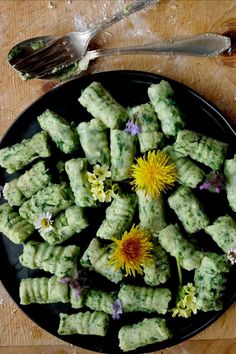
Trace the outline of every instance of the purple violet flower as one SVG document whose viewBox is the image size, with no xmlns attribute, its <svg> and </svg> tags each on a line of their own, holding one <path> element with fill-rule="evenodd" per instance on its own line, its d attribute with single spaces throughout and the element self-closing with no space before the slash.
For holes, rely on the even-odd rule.
<svg viewBox="0 0 236 354">
<path fill-rule="evenodd" d="M 133 136 L 140 134 L 142 130 L 140 125 L 136 124 L 136 119 L 137 118 L 133 117 L 126 123 L 126 126 L 124 130 L 125 132 L 129 133 Z"/>
<path fill-rule="evenodd" d="M 70 277 L 64 277 L 60 279 L 60 283 L 64 284 L 69 283 L 70 283 L 71 279 Z"/>
<path fill-rule="evenodd" d="M 122 310 L 122 305 L 120 300 L 118 299 L 116 299 L 114 303 L 112 305 L 112 317 L 114 320 L 118 320 L 119 319 L 121 314 L 123 313 Z"/>
<path fill-rule="evenodd" d="M 206 179 L 204 183 L 199 186 L 199 189 L 202 190 L 208 190 L 211 192 L 220 193 L 225 187 L 225 177 L 224 177 L 223 173 L 214 172 L 210 172 L 210 173 L 206 175 Z"/>
<path fill-rule="evenodd" d="M 82 271 L 79 271 L 78 274 L 77 279 L 74 279 L 70 277 L 64 277 L 59 281 L 64 284 L 69 283 L 70 287 L 75 290 L 75 298 L 77 301 L 80 295 L 81 295 L 84 290 L 85 289 L 89 287 L 85 285 L 87 281 L 87 277 L 83 276 L 82 275 Z"/>
</svg>

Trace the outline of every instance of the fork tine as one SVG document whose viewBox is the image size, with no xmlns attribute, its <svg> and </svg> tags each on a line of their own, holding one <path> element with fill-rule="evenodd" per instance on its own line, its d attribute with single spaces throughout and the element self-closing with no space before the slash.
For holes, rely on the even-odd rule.
<svg viewBox="0 0 236 354">
<path fill-rule="evenodd" d="M 44 76 L 52 73 L 52 69 L 55 68 L 55 66 L 54 66 L 50 69 L 48 69 L 48 68 L 43 71 L 42 70 L 39 74 L 37 73 L 34 77 L 40 78 L 44 78 Z M 63 61 L 63 66 L 58 66 L 56 67 L 58 70 L 62 70 L 71 64 L 72 61 L 71 58 L 70 59 L 64 62 Z M 74 64 L 74 59 L 73 62 Z"/>
<path fill-rule="evenodd" d="M 53 69 L 56 68 L 63 67 L 70 64 L 70 63 L 75 60 L 72 59 L 74 58 L 69 55 L 65 55 L 65 53 L 62 53 L 64 54 L 51 60 L 46 62 L 45 64 L 40 65 L 36 67 L 34 66 L 32 70 L 27 71 L 27 74 L 29 74 L 31 78 L 41 76 L 43 76 L 44 73 L 48 73 L 49 72 Z"/>
<path fill-rule="evenodd" d="M 51 68 L 51 66 L 53 66 L 55 67 L 63 63 L 71 58 L 72 59 L 69 53 L 64 51 L 62 51 L 62 52 L 56 55 L 57 56 L 53 55 L 45 59 L 30 67 L 27 71 L 27 73 L 36 72 L 36 73 L 39 71 L 45 70 L 45 68 Z"/>
<path fill-rule="evenodd" d="M 15 64 L 14 67 L 15 69 L 20 71 L 23 70 L 27 70 L 28 67 L 32 65 L 36 62 L 36 63 L 44 59 L 44 58 L 48 58 L 48 56 L 55 55 L 64 50 L 63 41 L 60 45 L 59 40 L 58 40 L 47 47 L 42 49 L 31 55 L 25 59 L 23 59 Z"/>
<path fill-rule="evenodd" d="M 48 52 L 46 56 L 43 55 L 38 58 L 34 58 L 34 60 L 30 60 L 26 62 L 21 66 L 23 67 L 17 66 L 16 66 L 13 68 L 22 72 L 31 72 L 32 70 L 32 68 L 36 68 L 40 66 L 45 65 L 50 61 L 58 57 L 59 58 L 65 51 L 65 49 L 63 48 L 55 48 Z"/>
</svg>

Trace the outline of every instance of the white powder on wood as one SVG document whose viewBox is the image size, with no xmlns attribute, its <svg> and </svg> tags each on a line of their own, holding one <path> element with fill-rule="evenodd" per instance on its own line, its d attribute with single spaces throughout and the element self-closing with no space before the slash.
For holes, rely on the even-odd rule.
<svg viewBox="0 0 236 354">
<path fill-rule="evenodd" d="M 110 0 L 98 0 L 94 2 L 92 1 L 89 6 L 85 15 L 77 13 L 74 18 L 74 22 L 76 31 L 85 31 L 92 27 L 96 26 L 99 23 L 105 21 L 109 17 L 122 10 L 126 6 L 131 3 L 124 0 L 116 0 L 118 1 Z M 125 19 L 120 21 L 117 25 L 119 27 L 119 31 L 122 32 L 122 38 L 132 41 L 132 37 L 135 38 L 146 39 L 147 42 L 157 37 L 154 33 L 149 23 L 148 19 L 149 11 L 153 11 L 154 5 L 137 12 L 129 16 Z M 98 35 L 102 37 L 104 43 L 105 39 L 112 35 L 113 26 L 111 26 L 108 32 L 107 30 Z"/>
<path fill-rule="evenodd" d="M 0 305 L 4 305 L 5 303 L 5 299 L 4 298 L 0 298 Z"/>
</svg>

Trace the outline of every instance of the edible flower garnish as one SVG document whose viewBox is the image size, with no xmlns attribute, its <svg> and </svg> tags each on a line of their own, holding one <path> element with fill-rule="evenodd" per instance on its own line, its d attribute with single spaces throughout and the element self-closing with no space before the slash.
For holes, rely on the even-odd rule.
<svg viewBox="0 0 236 354">
<path fill-rule="evenodd" d="M 53 228 L 52 224 L 53 224 L 52 216 L 53 215 L 48 212 L 45 213 L 40 215 L 38 219 L 35 223 L 34 225 L 36 229 L 38 229 L 40 231 L 49 232 L 54 229 Z"/>
<path fill-rule="evenodd" d="M 141 126 L 137 124 L 136 123 L 136 118 L 134 115 L 126 124 L 126 126 L 124 130 L 125 132 L 129 133 L 133 136 L 140 134 L 142 131 Z"/>
<path fill-rule="evenodd" d="M 227 253 L 227 257 L 228 259 L 231 263 L 231 265 L 236 264 L 236 247 L 234 247 L 230 249 Z"/>
<path fill-rule="evenodd" d="M 112 185 L 111 189 L 108 189 L 105 193 L 105 202 L 111 202 L 112 198 L 114 198 L 116 194 L 115 193 L 118 189 L 118 187 L 119 189 L 118 184 L 113 184 L 115 185 Z"/>
<path fill-rule="evenodd" d="M 77 301 L 79 297 L 86 288 L 88 288 L 88 286 L 86 286 L 87 281 L 87 277 L 81 272 L 83 271 L 79 271 L 76 279 L 69 277 L 64 277 L 59 281 L 63 284 L 67 283 L 70 285 L 71 289 L 74 289 L 75 291 L 75 297 L 76 301 Z"/>
<path fill-rule="evenodd" d="M 178 314 L 178 317 L 182 317 L 186 318 L 190 317 L 192 313 L 195 314 L 197 313 L 197 306 L 196 289 L 192 283 L 188 282 L 187 285 L 182 286 L 182 272 L 179 259 L 176 259 L 179 279 L 179 288 L 176 301 L 176 307 L 170 310 L 172 312 L 172 317 L 176 317 Z"/>
<path fill-rule="evenodd" d="M 120 299 L 116 299 L 114 303 L 112 305 L 112 317 L 114 320 L 118 320 L 119 319 L 121 314 L 123 313 L 122 310 L 122 305 Z"/>
<path fill-rule="evenodd" d="M 98 182 L 96 181 L 100 181 L 99 180 L 95 174 L 90 172 L 87 172 L 87 176 L 88 180 L 91 184 L 94 184 Z"/>
<path fill-rule="evenodd" d="M 94 167 L 93 171 L 96 176 L 97 176 L 99 180 L 103 181 L 107 178 L 111 177 L 111 172 L 109 170 L 109 166 L 105 165 L 105 164 L 101 166 L 97 164 Z"/>
<path fill-rule="evenodd" d="M 153 197 L 158 197 L 162 191 L 165 191 L 173 186 L 175 181 L 177 177 L 177 172 L 174 164 L 170 160 L 169 156 L 165 153 L 158 150 L 159 151 L 150 151 L 142 157 L 136 159 L 137 162 L 131 166 L 131 177 L 134 179 L 130 182 L 135 190 L 142 189 Z"/>
<path fill-rule="evenodd" d="M 105 202 L 106 196 L 105 192 L 104 191 L 102 186 L 102 188 L 98 187 L 94 187 L 92 188 L 91 189 L 92 195 L 94 200 L 99 200 L 101 202 Z"/>
<path fill-rule="evenodd" d="M 91 190 L 94 200 L 97 200 L 101 202 L 109 202 L 114 198 L 116 194 L 115 193 L 118 189 L 118 185 L 116 184 L 112 184 L 111 176 L 111 172 L 109 170 L 109 166 L 105 165 L 100 166 L 98 164 L 94 166 L 93 173 L 89 172 L 87 172 L 87 178 L 91 185 Z"/>
<path fill-rule="evenodd" d="M 142 275 L 143 271 L 142 267 L 149 263 L 152 258 L 151 252 L 153 248 L 153 244 L 150 240 L 150 235 L 148 231 L 137 226 L 133 225 L 129 232 L 125 231 L 125 232 L 120 240 L 113 238 L 114 243 L 113 246 L 114 250 L 110 259 L 110 262 L 115 265 L 116 270 L 120 269 L 124 269 L 126 272 L 125 276 L 131 275 L 135 277 L 137 272 Z"/>
<path fill-rule="evenodd" d="M 178 314 L 178 317 L 182 317 L 186 318 L 190 317 L 192 313 L 195 314 L 197 313 L 196 293 L 196 289 L 193 285 L 193 284 L 189 282 L 185 285 L 181 287 L 178 293 L 178 300 L 176 304 L 176 307 L 171 310 L 172 311 L 173 311 L 172 317 L 176 317 Z"/>
<path fill-rule="evenodd" d="M 223 188 L 224 190 L 225 186 L 225 178 L 223 174 L 224 173 L 213 172 L 213 171 L 206 175 L 206 177 L 205 182 L 199 186 L 200 191 L 205 189 L 210 191 L 211 192 L 220 193 Z"/>
</svg>

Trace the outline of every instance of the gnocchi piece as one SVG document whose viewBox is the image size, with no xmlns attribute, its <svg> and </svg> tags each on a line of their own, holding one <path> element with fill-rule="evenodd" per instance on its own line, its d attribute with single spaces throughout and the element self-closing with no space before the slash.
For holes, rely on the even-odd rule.
<svg viewBox="0 0 236 354">
<path fill-rule="evenodd" d="M 192 234 L 205 228 L 209 223 L 209 218 L 205 213 L 202 206 L 199 201 L 194 195 L 189 187 L 180 186 L 172 193 L 168 199 L 169 206 L 174 210 L 185 229 L 188 233 Z"/>
<path fill-rule="evenodd" d="M 7 203 L 0 205 L 0 232 L 1 232 L 14 243 L 16 244 L 20 244 L 24 242 L 28 237 L 32 235 L 34 231 L 34 227 L 21 217 L 17 211 Z"/>
<path fill-rule="evenodd" d="M 54 216 L 71 205 L 74 201 L 72 193 L 69 187 L 63 184 L 54 184 L 50 182 L 46 187 L 39 191 L 28 200 L 20 207 L 19 212 L 22 217 L 28 221 L 33 224 L 37 221 L 40 216 L 47 212 L 53 216 Z"/>
<path fill-rule="evenodd" d="M 231 216 L 227 215 L 225 215 L 217 218 L 212 225 L 207 226 L 205 230 L 213 239 L 222 250 L 226 253 L 228 253 L 232 248 L 236 247 L 236 222 Z"/>
<path fill-rule="evenodd" d="M 100 311 L 96 311 L 92 312 L 87 311 L 83 313 L 81 312 L 75 314 L 69 315 L 64 313 L 60 313 L 60 322 L 58 332 L 61 335 L 69 335 L 73 334 L 90 335 L 104 336 L 106 335 L 110 320 L 109 315 L 105 313 Z"/>
<path fill-rule="evenodd" d="M 137 203 L 137 199 L 135 194 L 130 195 L 126 194 L 116 195 L 111 204 L 106 210 L 106 217 L 99 228 L 96 234 L 99 237 L 104 239 L 121 238 L 124 232 L 131 227 L 136 207 Z"/>
<path fill-rule="evenodd" d="M 213 253 L 209 254 L 203 257 L 200 266 L 195 270 L 194 281 L 194 285 L 196 289 L 197 305 L 199 310 L 206 312 L 209 311 L 220 311 L 223 306 L 222 297 L 224 293 L 227 279 L 225 273 L 229 271 L 228 265 L 225 256 L 218 255 Z"/>
<path fill-rule="evenodd" d="M 224 168 L 224 172 L 226 179 L 226 192 L 228 201 L 231 208 L 235 213 L 236 211 L 236 154 L 235 154 L 233 159 L 226 160 L 225 163 Z"/>
<path fill-rule="evenodd" d="M 177 171 L 177 181 L 181 184 L 191 188 L 196 188 L 198 184 L 202 181 L 205 175 L 205 172 L 192 161 L 186 157 L 174 150 L 175 149 L 171 146 L 167 146 L 162 150 L 165 152 L 169 155 L 171 159 L 174 163 Z"/>
<path fill-rule="evenodd" d="M 75 204 L 81 207 L 93 207 L 98 206 L 96 202 L 93 198 L 91 190 L 91 187 L 86 174 L 87 171 L 88 161 L 86 158 L 75 158 L 66 162 L 65 165 L 66 172 L 69 178 L 71 188 L 73 192 L 75 199 Z"/>
<path fill-rule="evenodd" d="M 94 238 L 90 243 L 88 247 L 80 260 L 81 265 L 84 267 L 90 267 L 98 273 L 102 275 L 108 279 L 112 282 L 116 283 L 120 282 L 123 278 L 123 274 L 121 270 L 115 270 L 114 265 L 109 262 L 112 253 L 108 246 L 103 247 L 98 239 Z"/>
<path fill-rule="evenodd" d="M 165 229 L 161 230 L 158 236 L 161 246 L 169 253 L 179 261 L 181 266 L 185 269 L 189 271 L 199 267 L 203 254 L 202 252 L 196 250 L 192 243 L 183 237 L 178 227 L 174 225 L 170 224 Z"/>
<path fill-rule="evenodd" d="M 157 116 L 153 107 L 150 103 L 146 103 L 141 105 L 134 107 L 128 110 L 130 118 L 135 118 L 137 123 L 141 128 L 141 133 L 138 134 L 139 143 L 141 152 L 144 153 L 150 150 L 156 149 L 162 146 L 164 137 L 163 133 L 159 131 L 159 125 L 158 121 Z"/>
<path fill-rule="evenodd" d="M 97 163 L 101 164 L 101 165 L 105 164 L 109 166 L 110 164 L 110 151 L 107 134 L 106 128 L 100 121 L 96 119 L 92 119 L 91 121 L 87 122 L 83 122 L 78 125 L 77 129 L 78 135 L 79 133 L 80 142 L 86 157 L 88 159 L 89 163 L 93 165 Z"/>
<path fill-rule="evenodd" d="M 119 127 L 121 124 L 127 120 L 128 116 L 125 108 L 120 105 L 102 85 L 101 83 L 97 82 L 92 82 L 88 87 L 84 89 L 79 99 L 78 100 L 82 106 L 86 108 L 89 113 L 95 118 L 103 122 L 106 127 L 112 129 Z"/>
<path fill-rule="evenodd" d="M 74 235 L 79 233 L 89 225 L 87 220 L 84 214 L 84 209 L 81 208 L 75 205 L 72 205 L 63 211 L 59 213 L 59 214 L 55 219 L 53 223 L 53 229 L 49 231 L 48 230 L 40 229 L 39 232 L 40 234 L 47 243 L 51 245 L 60 244 L 66 240 Z"/>
<path fill-rule="evenodd" d="M 185 156 L 190 156 L 192 159 L 204 164 L 204 165 L 209 166 L 212 170 L 217 171 L 220 169 L 223 164 L 226 155 L 228 144 L 212 138 L 189 130 L 183 130 L 178 132 L 177 138 L 174 144 L 174 149 Z"/>
<path fill-rule="evenodd" d="M 50 146 L 49 137 L 47 133 L 43 131 L 36 134 L 30 139 L 25 139 L 18 143 L 9 147 L 4 148 L 0 150 L 0 166 L 6 169 L 9 174 L 14 173 L 19 170 L 28 165 L 28 164 L 41 157 L 43 158 L 51 156 L 51 150 Z"/>
<path fill-rule="evenodd" d="M 111 130 L 111 134 L 110 138 L 111 140 L 110 144 L 111 152 L 111 167 L 112 179 L 115 181 L 121 181 L 129 178 L 129 174 L 131 166 L 134 160 L 136 151 L 136 136 L 130 136 L 127 132 L 120 130 L 115 129 Z"/>
<path fill-rule="evenodd" d="M 65 247 L 59 246 L 52 246 L 45 243 L 34 241 L 30 241 L 24 245 L 23 253 L 19 259 L 22 265 L 31 269 L 41 269 L 45 271 L 56 275 L 60 279 L 66 276 L 70 277 L 74 279 L 77 277 L 77 259 L 80 254 L 80 248 L 74 245 L 70 245 Z"/>
<path fill-rule="evenodd" d="M 64 284 L 59 281 L 55 275 L 50 278 L 43 277 L 39 278 L 32 278 L 22 279 L 20 283 L 20 303 L 23 305 L 27 305 L 33 303 L 43 304 L 52 303 L 56 303 L 60 302 L 65 303 L 69 302 L 68 291 L 68 284 Z"/>
<path fill-rule="evenodd" d="M 152 236 L 157 236 L 158 232 L 167 226 L 164 215 L 164 209 L 163 200 L 161 196 L 159 197 L 153 197 L 148 194 L 145 194 L 145 191 L 141 190 L 139 190 L 136 192 L 138 196 L 139 211 L 139 215 L 140 225 L 142 228 L 147 229 L 154 235 Z"/>
<path fill-rule="evenodd" d="M 166 251 L 159 245 L 158 244 L 154 244 L 153 257 L 151 261 L 147 264 L 143 266 L 144 276 L 144 280 L 147 285 L 152 286 L 157 286 L 161 284 L 163 284 L 169 279 L 171 274 L 170 271 L 170 266 L 167 255 Z"/>
<path fill-rule="evenodd" d="M 117 298 L 117 292 L 106 292 L 106 291 L 90 289 L 86 294 L 85 297 L 85 305 L 89 308 L 93 310 L 100 311 L 110 314 L 112 314 L 112 306 Z"/>
<path fill-rule="evenodd" d="M 25 200 L 30 198 L 37 192 L 43 188 L 49 183 L 51 178 L 46 169 L 44 161 L 40 161 L 34 164 L 32 168 L 27 171 L 19 177 L 14 179 L 8 183 L 4 185 L 3 193 L 4 197 L 8 202 L 12 206 L 21 206 Z"/>
<path fill-rule="evenodd" d="M 165 314 L 168 309 L 168 305 L 171 299 L 171 294 L 170 290 L 166 288 L 162 288 L 156 289 L 149 287 L 144 287 L 132 285 L 127 285 L 123 284 L 120 289 L 118 296 L 121 302 L 123 312 L 136 312 L 138 311 L 151 313 L 154 312 L 161 314 Z"/>
<path fill-rule="evenodd" d="M 78 135 L 75 128 L 73 128 L 71 124 L 65 119 L 60 116 L 56 113 L 48 109 L 40 115 L 37 119 L 41 128 L 48 133 L 59 149 L 66 154 L 74 152 L 78 147 L 79 140 Z"/>
<path fill-rule="evenodd" d="M 185 124 L 182 114 L 176 104 L 174 98 L 174 92 L 170 84 L 166 81 L 162 80 L 159 84 L 155 84 L 151 85 L 148 89 L 148 95 L 151 102 L 157 114 L 157 116 L 161 123 L 161 127 L 164 134 L 168 136 L 176 136 L 179 130 L 184 128 Z"/>
<path fill-rule="evenodd" d="M 166 327 L 166 320 L 161 318 L 156 317 L 154 318 L 148 318 L 150 319 L 145 318 L 144 320 L 134 324 L 121 327 L 118 334 L 119 340 L 119 346 L 124 352 L 137 349 L 137 348 L 145 346 L 151 344 L 164 341 L 170 338 L 171 334 L 170 330 Z"/>
</svg>

